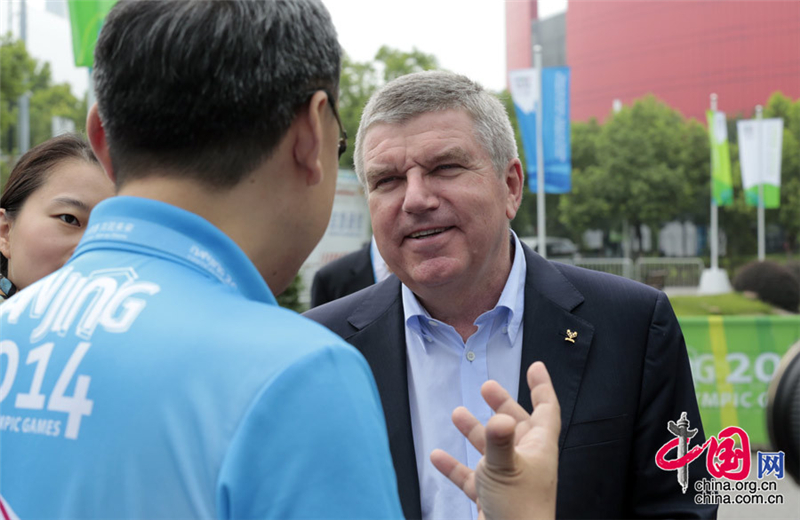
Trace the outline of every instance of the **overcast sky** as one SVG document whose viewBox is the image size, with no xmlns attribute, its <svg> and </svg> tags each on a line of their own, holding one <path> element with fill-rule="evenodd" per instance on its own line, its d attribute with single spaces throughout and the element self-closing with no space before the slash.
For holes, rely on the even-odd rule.
<svg viewBox="0 0 800 520">
<path fill-rule="evenodd" d="M 370 61 L 383 44 L 406 52 L 416 48 L 437 57 L 442 67 L 466 75 L 492 90 L 502 90 L 505 86 L 505 0 L 322 0 L 330 11 L 343 48 L 355 61 Z M 86 69 L 77 69 L 72 64 L 71 43 L 67 20 L 44 11 L 45 0 L 28 0 L 29 50 L 40 60 L 50 61 L 56 82 L 69 81 L 75 94 L 82 95 L 86 88 Z M 0 5 L 0 32 L 8 29 L 10 20 L 17 33 L 19 0 L 1 0 Z M 567 0 L 538 0 L 540 18 L 566 10 Z"/>
<path fill-rule="evenodd" d="M 409 52 L 413 47 L 437 57 L 442 67 L 466 75 L 492 90 L 502 90 L 505 86 L 505 0 L 322 0 L 330 11 L 342 45 L 351 58 L 357 61 L 370 61 L 382 44 Z M 543 18 L 565 10 L 567 0 L 539 0 L 539 16 Z"/>
</svg>

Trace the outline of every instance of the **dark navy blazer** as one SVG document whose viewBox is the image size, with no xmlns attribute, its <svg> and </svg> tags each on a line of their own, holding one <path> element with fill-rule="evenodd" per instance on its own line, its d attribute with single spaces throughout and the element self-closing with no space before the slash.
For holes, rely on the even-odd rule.
<svg viewBox="0 0 800 520">
<path fill-rule="evenodd" d="M 324 266 L 315 275 L 312 283 L 311 296 L 311 307 L 313 308 L 358 291 L 375 283 L 374 274 L 370 252 L 370 242 L 367 245 Z"/>
<path fill-rule="evenodd" d="M 677 421 L 685 410 L 692 428 L 700 428 L 690 447 L 705 441 L 697 405 L 686 347 L 680 327 L 665 294 L 652 288 L 617 276 L 547 261 L 523 244 L 526 257 L 525 308 L 519 402 L 530 413 L 531 403 L 526 377 L 527 368 L 535 361 L 543 361 L 549 371 L 561 406 L 562 426 L 560 435 L 557 510 L 557 518 L 716 517 L 717 506 L 694 505 L 694 481 L 709 477 L 703 455 L 689 467 L 690 484 L 686 494 L 682 493 L 674 471 L 663 471 L 654 464 L 657 450 L 674 437 L 667 429 L 668 421 Z M 406 519 L 421 518 L 420 495 L 409 409 L 405 334 L 400 282 L 394 276 L 381 283 L 307 312 L 306 316 L 325 325 L 361 351 L 371 366 L 382 401 L 401 501 Z M 577 333 L 574 344 L 565 340 L 568 329 Z M 677 457 L 674 449 L 668 459 Z"/>
</svg>

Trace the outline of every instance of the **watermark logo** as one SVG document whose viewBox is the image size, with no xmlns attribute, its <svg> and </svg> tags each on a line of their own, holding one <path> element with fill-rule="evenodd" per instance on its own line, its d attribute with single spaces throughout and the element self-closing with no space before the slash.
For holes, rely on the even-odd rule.
<svg viewBox="0 0 800 520">
<path fill-rule="evenodd" d="M 656 464 L 660 469 L 668 471 L 678 470 L 677 480 L 685 494 L 688 484 L 688 465 L 698 458 L 707 449 L 706 460 L 706 466 L 710 474 L 717 478 L 725 478 L 736 481 L 746 479 L 750 472 L 750 446 L 748 434 L 739 427 L 731 426 L 723 429 L 717 437 L 712 436 L 704 444 L 696 446 L 689 450 L 690 439 L 697 433 L 697 429 L 689 429 L 689 423 L 686 412 L 683 412 L 678 422 L 670 421 L 666 428 L 677 437 L 661 446 L 656 455 Z M 675 448 L 678 448 L 677 459 L 667 460 L 666 455 Z M 739 438 L 741 448 L 735 448 L 735 437 Z"/>
<path fill-rule="evenodd" d="M 690 424 L 686 412 L 683 412 L 677 423 L 673 421 L 668 421 L 667 429 L 677 437 L 673 441 L 677 441 L 678 453 L 678 460 L 684 459 L 687 454 L 688 446 L 691 440 L 696 434 L 698 430 L 689 428 Z M 677 468 L 677 479 L 679 484 L 682 488 L 682 491 L 685 495 L 688 485 L 688 479 L 689 461 Z M 666 469 L 660 465 L 658 456 L 655 460 L 661 469 Z M 664 460 L 662 455 L 661 461 Z"/>
<path fill-rule="evenodd" d="M 678 483 L 685 494 L 689 486 L 689 465 L 706 452 L 706 467 L 713 479 L 703 478 L 695 482 L 693 487 L 697 494 L 694 498 L 695 504 L 783 504 L 783 496 L 776 493 L 763 495 L 777 491 L 777 481 L 784 478 L 784 453 L 757 452 L 757 477 L 759 481 L 770 475 L 775 478 L 761 482 L 753 480 L 745 481 L 751 472 L 750 440 L 748 435 L 742 428 L 731 426 L 722 429 L 717 436 L 712 436 L 704 443 L 690 448 L 691 440 L 697 434 L 698 429 L 692 429 L 686 412 L 683 412 L 677 421 L 668 421 L 667 430 L 675 436 L 658 450 L 655 457 L 656 466 L 665 471 L 676 471 Z M 667 458 L 674 449 L 677 453 L 673 459 Z"/>
<path fill-rule="evenodd" d="M 760 481 L 764 476 L 772 474 L 779 480 L 784 478 L 784 452 L 765 452 L 757 451 L 758 459 L 757 477 Z"/>
</svg>

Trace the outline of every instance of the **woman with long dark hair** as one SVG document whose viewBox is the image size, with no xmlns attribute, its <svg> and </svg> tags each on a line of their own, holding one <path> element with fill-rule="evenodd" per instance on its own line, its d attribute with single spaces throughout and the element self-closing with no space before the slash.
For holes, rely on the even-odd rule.
<svg viewBox="0 0 800 520">
<path fill-rule="evenodd" d="M 72 254 L 85 230 L 91 210 L 100 201 L 114 194 L 114 186 L 100 166 L 87 142 L 76 134 L 65 134 L 49 140 L 31 149 L 21 157 L 12 171 L 0 198 L 0 301 L 63 266 Z"/>
</svg>

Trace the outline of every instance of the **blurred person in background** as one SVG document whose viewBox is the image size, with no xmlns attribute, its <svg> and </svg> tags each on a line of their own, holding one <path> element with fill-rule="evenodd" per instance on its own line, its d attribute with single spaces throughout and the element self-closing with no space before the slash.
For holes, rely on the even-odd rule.
<svg viewBox="0 0 800 520">
<path fill-rule="evenodd" d="M 0 198 L 0 301 L 63 266 L 73 253 L 86 228 L 91 211 L 97 203 L 114 195 L 114 186 L 102 169 L 89 144 L 78 135 L 64 134 L 45 141 L 22 155 L 13 169 Z"/>
<path fill-rule="evenodd" d="M 350 253 L 327 264 L 317 271 L 313 279 L 311 294 L 311 304 L 312 308 L 351 294 L 388 278 L 391 274 L 377 247 L 374 237 L 372 237 L 370 242 L 357 251 Z"/>
</svg>

